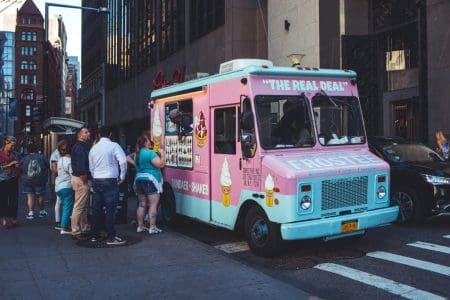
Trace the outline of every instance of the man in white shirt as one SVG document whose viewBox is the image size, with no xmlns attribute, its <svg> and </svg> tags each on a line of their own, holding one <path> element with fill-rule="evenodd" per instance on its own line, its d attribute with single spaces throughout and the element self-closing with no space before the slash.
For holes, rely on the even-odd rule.
<svg viewBox="0 0 450 300">
<path fill-rule="evenodd" d="M 127 168 L 127 160 L 125 154 L 120 145 L 110 140 L 112 133 L 110 128 L 106 127 L 102 127 L 99 131 L 100 139 L 91 149 L 89 153 L 89 167 L 93 180 L 92 218 L 92 231 L 93 235 L 92 240 L 94 242 L 98 241 L 99 233 L 101 228 L 100 219 L 102 212 L 102 206 L 106 207 L 105 225 L 107 233 L 106 245 L 117 245 L 124 244 L 126 241 L 117 236 L 114 228 L 116 211 L 119 199 L 119 186 L 125 179 Z"/>
</svg>

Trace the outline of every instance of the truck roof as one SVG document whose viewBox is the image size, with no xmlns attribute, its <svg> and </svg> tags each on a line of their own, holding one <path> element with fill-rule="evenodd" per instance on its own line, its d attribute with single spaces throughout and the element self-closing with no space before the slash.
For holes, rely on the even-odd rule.
<svg viewBox="0 0 450 300">
<path fill-rule="evenodd" d="M 356 78 L 356 72 L 350 70 L 330 69 L 305 68 L 287 67 L 271 67 L 249 66 L 241 69 L 200 78 L 168 86 L 151 92 L 151 99 L 155 100 L 177 94 L 198 91 L 209 84 L 231 79 L 252 76 L 279 76 L 290 77 L 288 76 L 297 77 L 320 77 L 343 78 Z"/>
</svg>

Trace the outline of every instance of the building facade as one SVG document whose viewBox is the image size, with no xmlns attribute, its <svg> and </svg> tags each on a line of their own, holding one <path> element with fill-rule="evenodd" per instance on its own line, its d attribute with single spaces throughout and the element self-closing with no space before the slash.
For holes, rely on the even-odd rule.
<svg viewBox="0 0 450 300">
<path fill-rule="evenodd" d="M 305 55 L 301 65 L 325 68 L 347 68 L 355 70 L 358 74 L 361 102 L 366 123 L 366 128 L 369 135 L 400 136 L 433 144 L 435 130 L 443 130 L 446 134 L 450 134 L 450 125 L 447 119 L 450 109 L 449 101 L 450 93 L 449 71 L 450 63 L 447 28 L 450 9 L 450 2 L 435 0 L 412 1 L 404 0 L 303 0 L 297 1 L 268 2 L 268 35 L 269 59 L 280 65 L 289 64 L 285 56 L 295 53 Z"/>
<path fill-rule="evenodd" d="M 43 17 L 36 5 L 31 0 L 27 0 L 17 12 L 15 36 L 15 92 L 19 102 L 18 109 L 18 120 L 16 124 L 16 135 L 21 136 L 28 136 L 39 135 L 41 131 L 41 125 L 44 119 L 44 59 L 44 34 Z"/>
<path fill-rule="evenodd" d="M 106 6 L 110 12 L 106 17 L 101 15 L 83 12 L 83 21 L 82 70 L 83 70 L 80 117 L 90 124 L 98 122 L 113 126 L 119 130 L 122 144 L 134 144 L 137 136 L 149 126 L 148 104 L 150 92 L 167 84 L 183 80 L 200 72 L 217 73 L 220 63 L 236 58 L 267 58 L 267 1 L 233 0 L 193 0 L 139 1 L 110 0 L 106 1 L 83 1 L 83 5 L 92 6 Z M 105 41 L 98 38 L 93 41 L 94 32 L 105 29 Z M 105 22 L 106 27 L 94 26 L 96 22 Z M 85 30 L 89 17 L 93 23 Z M 92 109 L 84 109 L 88 104 Z"/>
</svg>

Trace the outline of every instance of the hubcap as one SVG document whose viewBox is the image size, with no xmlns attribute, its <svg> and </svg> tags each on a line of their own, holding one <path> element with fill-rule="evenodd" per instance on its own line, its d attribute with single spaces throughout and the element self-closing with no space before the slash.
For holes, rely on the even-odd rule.
<svg viewBox="0 0 450 300">
<path fill-rule="evenodd" d="M 414 210 L 414 202 L 412 198 L 408 193 L 402 192 L 398 192 L 393 195 L 392 199 L 394 204 L 399 206 L 399 212 L 398 221 L 403 222 L 410 220 L 412 218 Z"/>
<path fill-rule="evenodd" d="M 254 242 L 259 245 L 263 245 L 267 242 L 268 236 L 269 231 L 267 223 L 263 220 L 261 219 L 256 219 L 251 229 L 251 237 Z"/>
</svg>

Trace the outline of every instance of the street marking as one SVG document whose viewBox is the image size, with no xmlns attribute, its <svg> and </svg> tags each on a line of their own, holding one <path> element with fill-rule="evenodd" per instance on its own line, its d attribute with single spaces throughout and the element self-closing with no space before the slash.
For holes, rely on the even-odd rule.
<svg viewBox="0 0 450 300">
<path fill-rule="evenodd" d="M 431 293 L 426 291 L 421 290 L 405 284 L 399 283 L 389 279 L 368 273 L 351 268 L 331 263 L 325 263 L 314 266 L 315 268 L 333 273 L 359 282 L 375 287 L 396 295 L 409 299 L 426 299 L 430 300 L 445 299 L 445 298 Z"/>
<path fill-rule="evenodd" d="M 450 276 L 450 267 L 433 263 L 412 258 L 381 251 L 375 251 L 377 252 L 372 252 L 365 254 L 368 256 L 401 264 L 416 268 L 441 274 L 448 276 Z"/>
<path fill-rule="evenodd" d="M 418 241 L 413 243 L 408 243 L 407 245 L 420 248 L 434 251 L 443 253 L 450 254 L 450 247 L 443 246 L 435 244 Z"/>
<path fill-rule="evenodd" d="M 450 240 L 450 235 L 446 235 L 442 237 L 446 238 L 449 238 Z"/>
<path fill-rule="evenodd" d="M 242 242 L 239 242 L 224 244 L 214 246 L 215 248 L 230 254 L 233 253 L 248 251 L 249 249 L 248 243 L 244 241 L 240 241 Z"/>
</svg>

